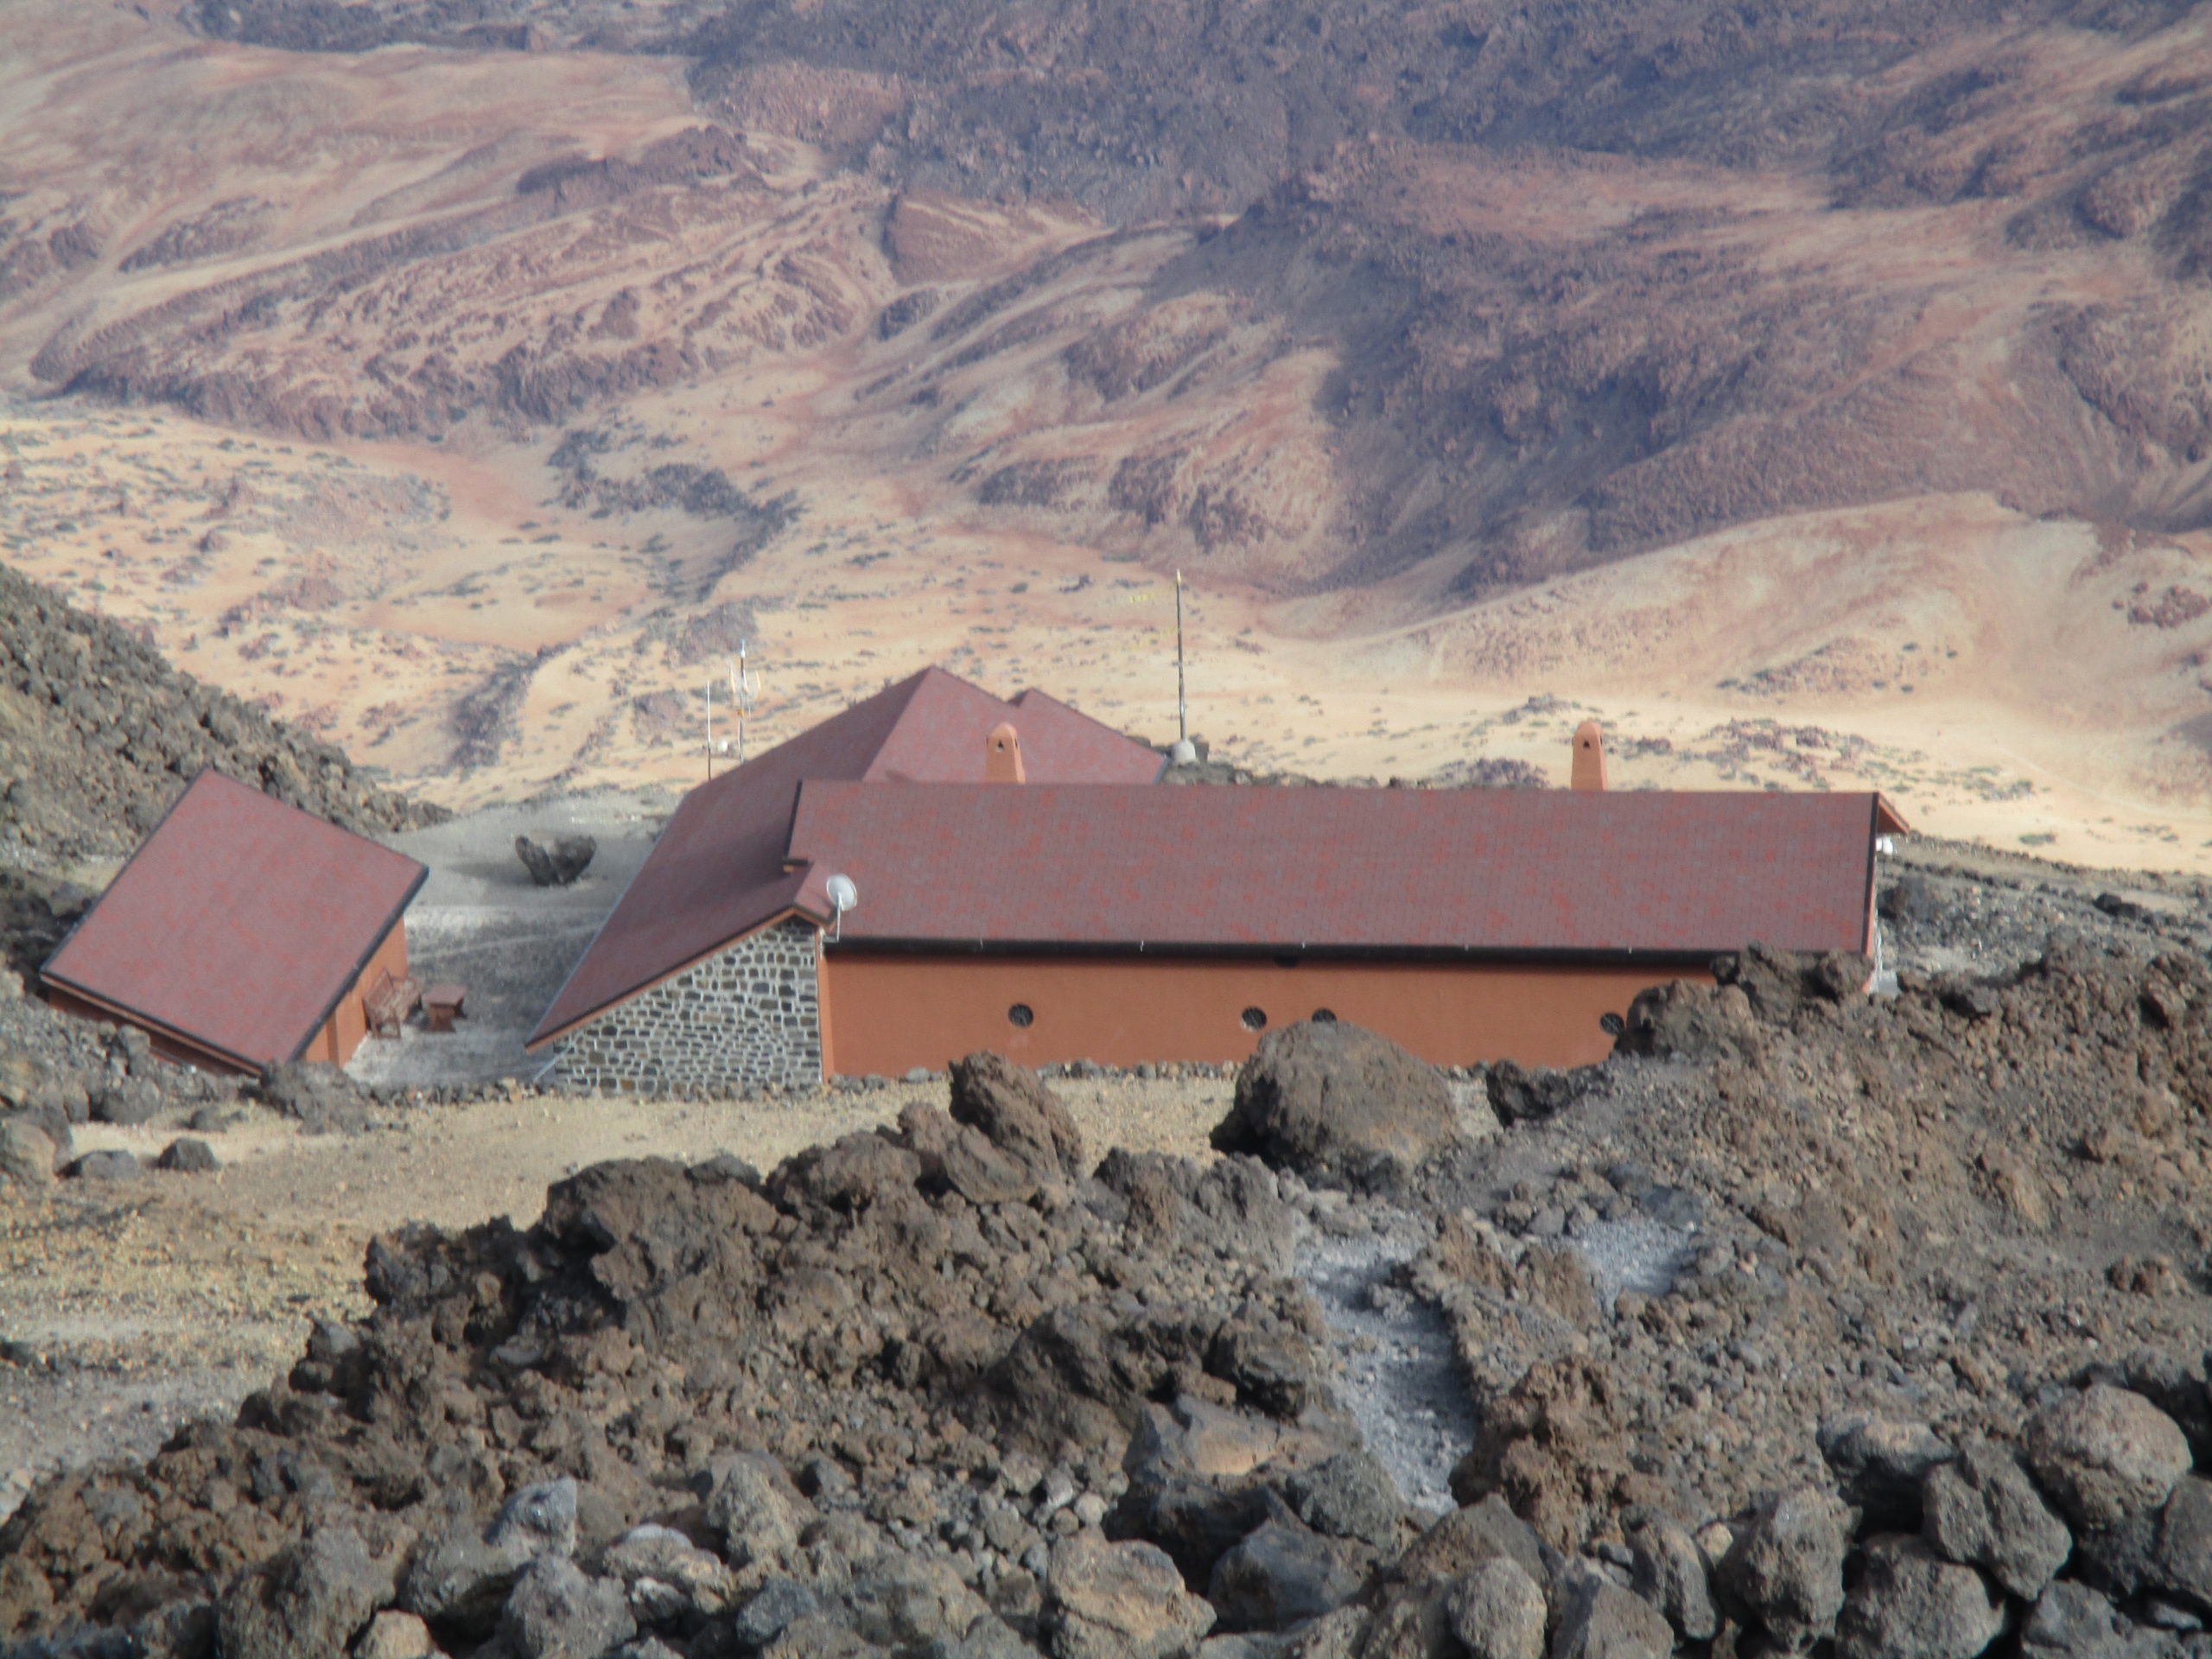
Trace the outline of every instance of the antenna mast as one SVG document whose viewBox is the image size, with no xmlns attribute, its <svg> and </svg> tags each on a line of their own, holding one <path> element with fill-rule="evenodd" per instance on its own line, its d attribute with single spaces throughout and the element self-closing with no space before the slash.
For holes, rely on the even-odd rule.
<svg viewBox="0 0 2212 1659">
<path fill-rule="evenodd" d="M 1179 747 L 1188 743 L 1184 620 L 1183 575 L 1179 568 L 1175 575 Z"/>
<path fill-rule="evenodd" d="M 749 641 L 741 639 L 736 661 L 730 665 L 731 699 L 737 726 L 737 764 L 744 764 L 747 718 L 755 706 L 760 688 L 760 676 L 748 671 L 747 665 Z"/>
</svg>

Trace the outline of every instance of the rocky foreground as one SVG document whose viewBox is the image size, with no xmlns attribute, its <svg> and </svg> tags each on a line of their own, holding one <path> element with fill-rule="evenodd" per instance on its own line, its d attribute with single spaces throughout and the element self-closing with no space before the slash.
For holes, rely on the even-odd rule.
<svg viewBox="0 0 2212 1659">
<path fill-rule="evenodd" d="M 1354 1027 L 1302 1025 L 1273 1035 L 1243 1074 L 1214 1164 L 1112 1152 L 1096 1166 L 1046 1085 L 988 1054 L 954 1068 L 947 1105 L 797 1156 L 765 1178 L 734 1160 L 602 1164 L 555 1186 L 535 1227 L 405 1231 L 371 1248 L 367 1321 L 318 1327 L 298 1363 L 225 1423 L 191 1426 L 146 1465 L 74 1473 L 41 1486 L 0 1532 L 0 1639 L 12 1654 L 662 1656 L 822 1655 L 1425 1655 L 1522 1659 L 1827 1651 L 1858 1659 L 2212 1652 L 2212 1400 L 2207 1391 L 2212 980 L 2197 955 L 2067 945 L 1998 976 L 1909 982 L 1893 1001 L 1856 994 L 1864 963 L 1744 953 L 1716 988 L 1664 987 L 1639 1001 L 1614 1060 L 1573 1074 L 1491 1071 L 1495 1134 L 1471 1129 L 1438 1074 Z M 1431 1240 L 1376 1301 L 1448 1320 L 1480 1415 L 1446 1515 L 1410 1510 L 1353 1421 L 1300 1250 L 1391 1225 Z"/>
</svg>

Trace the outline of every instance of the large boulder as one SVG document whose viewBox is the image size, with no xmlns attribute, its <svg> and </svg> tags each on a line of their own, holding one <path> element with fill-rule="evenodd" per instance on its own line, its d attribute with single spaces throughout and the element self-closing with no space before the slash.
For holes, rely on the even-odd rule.
<svg viewBox="0 0 2212 1659">
<path fill-rule="evenodd" d="M 35 1189 L 48 1186 L 54 1179 L 56 1146 L 43 1130 L 22 1116 L 0 1117 L 0 1184 L 10 1184 Z"/>
<path fill-rule="evenodd" d="M 1561 1601 L 1549 1649 L 1550 1659 L 1668 1659 L 1675 1646 L 1675 1633 L 1666 1620 L 1650 1604 L 1594 1572 L 1573 1573 L 1561 1591 Z"/>
<path fill-rule="evenodd" d="M 187 1173 L 207 1173 L 219 1171 L 219 1162 L 206 1140 L 194 1137 L 182 1137 L 172 1141 L 156 1160 L 156 1167 L 166 1171 Z"/>
<path fill-rule="evenodd" d="M 2179 1427 L 2144 1397 L 2127 1390 L 2096 1384 L 2044 1408 L 2029 1420 L 2022 1440 L 2029 1465 L 2039 1484 L 2075 1525 L 2092 1529 L 2113 1527 L 2128 1516 L 2160 1508 L 2192 1462 L 2188 1444 Z"/>
<path fill-rule="evenodd" d="M 339 1659 L 393 1589 L 392 1564 L 372 1557 L 359 1533 L 345 1526 L 318 1527 L 244 1576 L 219 1599 L 217 1618 L 218 1646 L 226 1659 Z"/>
<path fill-rule="evenodd" d="M 1078 1180 L 1087 1171 L 1081 1135 L 1064 1104 L 1033 1073 L 985 1050 L 968 1056 L 950 1067 L 949 1112 L 954 1122 L 978 1129 L 990 1144 L 1023 1166 L 1034 1179 L 1046 1183 Z"/>
<path fill-rule="evenodd" d="M 606 1553 L 604 1568 L 626 1586 L 632 1613 L 643 1624 L 671 1624 L 720 1614 L 731 1605 L 738 1588 L 735 1576 L 721 1559 L 671 1528 L 647 1523 L 632 1529 Z"/>
<path fill-rule="evenodd" d="M 1705 1553 L 1688 1529 L 1672 1518 L 1653 1514 L 1630 1529 L 1628 1542 L 1631 1551 L 1630 1588 L 1657 1609 L 1684 1639 L 1694 1642 L 1709 1641 L 1719 1632 L 1719 1619 L 1711 1592 L 1711 1567 Z"/>
<path fill-rule="evenodd" d="M 514 844 L 516 853 L 535 885 L 541 887 L 567 886 L 575 883 L 589 866 L 596 852 L 596 839 L 588 835 L 559 836 L 541 842 L 524 835 L 517 835 Z"/>
<path fill-rule="evenodd" d="M 2010 1451 L 1986 1441 L 1967 1444 L 1955 1461 L 1941 1465 L 1929 1473 L 1923 1492 L 1923 1532 L 1933 1547 L 1950 1560 L 1986 1569 L 2008 1592 L 2024 1600 L 2035 1600 L 2069 1554 L 2074 1543 L 2066 1526 L 2047 1506 L 2024 1468 Z"/>
<path fill-rule="evenodd" d="M 1386 1039 L 1346 1021 L 1306 1021 L 1268 1033 L 1238 1072 L 1232 1111 L 1212 1132 L 1213 1147 L 1225 1153 L 1252 1153 L 1274 1166 L 1364 1186 L 1400 1185 L 1415 1169 L 1454 1143 L 1459 1129 L 1448 1086 L 1436 1070 Z"/>
<path fill-rule="evenodd" d="M 1292 1516 L 1279 1516 L 1254 1530 L 1220 1558 L 1211 1572 L 1207 1594 L 1225 1629 L 1277 1630 L 1325 1614 L 1351 1601 L 1363 1588 L 1372 1553 L 1315 1532 Z"/>
<path fill-rule="evenodd" d="M 475 1634 L 489 1633 L 519 1575 L 533 1561 L 548 1554 L 564 1558 L 575 1551 L 576 1538 L 577 1484 L 572 1478 L 520 1488 L 511 1495 L 489 1528 L 480 1528 L 467 1516 L 458 1517 L 434 1535 L 417 1554 L 400 1587 L 399 1607 L 435 1624 L 449 1625 Z"/>
<path fill-rule="evenodd" d="M 817 1516 L 814 1506 L 799 1492 L 780 1463 L 764 1452 L 735 1452 L 715 1457 L 709 1465 L 703 1515 L 709 1525 L 724 1538 L 727 1558 L 738 1567 L 772 1562 L 797 1549 L 801 1531 Z"/>
<path fill-rule="evenodd" d="M 852 1607 L 855 1630 L 866 1641 L 902 1651 L 923 1649 L 933 1643 L 957 1642 L 990 1611 L 979 1594 L 963 1584 L 950 1563 L 941 1559 L 926 1560 L 893 1551 L 865 1571 L 856 1573 L 845 1597 Z"/>
<path fill-rule="evenodd" d="M 251 1088 L 255 1096 L 266 1104 L 299 1122 L 308 1134 L 358 1134 L 367 1128 L 369 1100 L 352 1077 L 338 1067 L 324 1063 L 285 1061 L 268 1067 Z"/>
<path fill-rule="evenodd" d="M 158 1085 L 147 1076 L 127 1076 L 105 1081 L 91 1092 L 89 1099 L 90 1115 L 93 1121 L 119 1126 L 130 1127 L 146 1124 L 160 1115 L 167 1103 Z"/>
<path fill-rule="evenodd" d="M 1140 1541 L 1113 1542 L 1082 1531 L 1053 1546 L 1045 1589 L 1043 1620 L 1055 1659 L 1179 1659 L 1192 1653 L 1215 1622 L 1215 1612 L 1204 1599 L 1188 1592 L 1173 1562 L 1160 1550 Z"/>
<path fill-rule="evenodd" d="M 1930 1471 L 1955 1456 L 1955 1449 L 1921 1422 L 1855 1414 L 1824 1423 L 1817 1439 L 1826 1459 L 1836 1474 L 1845 1499 L 1862 1510 L 1863 1523 L 1868 1529 L 1904 1530 L 1920 1525 L 1922 1487 Z"/>
<path fill-rule="evenodd" d="M 1566 1071 L 1522 1067 L 1510 1059 L 1500 1059 L 1489 1065 L 1484 1077 L 1485 1093 L 1495 1116 L 1503 1125 L 1545 1121 L 1567 1109 L 1599 1084 L 1604 1074 L 1599 1067 L 1586 1067 Z"/>
<path fill-rule="evenodd" d="M 1333 1536 L 1354 1539 L 1382 1549 L 1394 1544 L 1407 1510 L 1389 1472 L 1370 1452 L 1357 1448 L 1327 1459 L 1311 1468 L 1293 1471 L 1283 1483 L 1283 1497 L 1300 1519 L 1315 1530 Z"/>
<path fill-rule="evenodd" d="M 505 1659 L 600 1659 L 638 1633 L 620 1582 L 588 1577 L 564 1555 L 541 1554 L 520 1574 L 503 1608 L 499 1622 L 499 1642 Z"/>
<path fill-rule="evenodd" d="M 1513 1559 L 1500 1554 L 1478 1562 L 1446 1593 L 1446 1608 L 1451 1630 L 1472 1659 L 1542 1659 L 1548 1619 L 1547 1602 L 1540 1586 Z"/>
<path fill-rule="evenodd" d="M 1892 1534 L 1878 1535 L 1865 1548 L 1860 1578 L 1847 1596 L 1837 1627 L 1837 1659 L 1976 1659 L 1996 1638 L 2005 1624 L 2002 1602 L 1974 1568 L 1943 1560 L 1920 1538 Z"/>
<path fill-rule="evenodd" d="M 1786 1491 L 1761 1509 L 1738 1536 L 1720 1563 L 1717 1573 L 1721 1588 L 1745 1616 L 1764 1626 L 1779 1649 L 1802 1652 L 1831 1632 L 1844 1600 L 1843 1567 L 1848 1541 L 1839 1503 L 1828 1494 L 1810 1487 Z"/>
</svg>

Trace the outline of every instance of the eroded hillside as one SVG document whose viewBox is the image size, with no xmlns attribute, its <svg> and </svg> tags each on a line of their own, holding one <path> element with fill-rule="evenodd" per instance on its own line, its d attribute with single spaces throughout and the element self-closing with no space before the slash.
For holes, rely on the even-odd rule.
<svg viewBox="0 0 2212 1659">
<path fill-rule="evenodd" d="M 1680 751 L 1747 716 L 1840 730 L 1888 750 L 1945 828 L 1980 830 L 1992 793 L 2042 799 L 2012 832 L 2125 842 L 2196 811 L 2206 789 L 2206 305 L 2212 35 L 2183 6 L 1821 5 L 1066 7 L 247 2 L 149 16 L 31 7 L 1 156 L 0 359 L 15 392 L 8 558 L 149 622 L 212 672 L 408 777 L 446 776 L 453 795 L 696 766 L 703 683 L 744 639 L 779 664 L 762 734 L 779 735 L 919 659 L 1053 688 L 1156 736 L 1171 712 L 1160 577 L 1185 567 L 1205 597 L 1206 729 L 1264 764 L 1388 775 L 1462 762 L 1470 732 L 1541 692 L 1564 692 Z"/>
</svg>

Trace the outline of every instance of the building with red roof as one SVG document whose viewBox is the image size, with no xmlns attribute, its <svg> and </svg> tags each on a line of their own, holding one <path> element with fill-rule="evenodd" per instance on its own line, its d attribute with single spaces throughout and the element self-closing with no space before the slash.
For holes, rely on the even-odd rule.
<svg viewBox="0 0 2212 1659">
<path fill-rule="evenodd" d="M 41 969 L 48 1000 L 74 1013 L 142 1027 L 165 1057 L 224 1071 L 254 1073 L 276 1062 L 306 1059 L 343 1064 L 362 1040 L 370 1024 L 364 1001 L 386 976 L 404 981 L 408 971 L 404 912 L 428 874 L 421 863 L 212 771 L 200 773 Z"/>
<path fill-rule="evenodd" d="M 1756 939 L 1782 950 L 1869 951 L 1877 837 L 1904 826 L 1877 794 L 1608 791 L 1596 728 L 1578 733 L 1573 790 L 1158 788 L 1159 753 L 1033 691 L 1006 703 L 934 669 L 889 689 L 690 795 L 532 1037 L 573 1084 L 612 1090 L 812 1083 L 825 1074 L 895 1074 L 988 1046 L 1031 1065 L 1084 1058 L 1115 1064 L 1241 1059 L 1268 1027 L 1313 1017 L 1353 1020 L 1439 1063 L 1577 1064 L 1601 1058 L 1635 993 L 1669 977 L 1709 978 L 1711 960 Z"/>
</svg>

